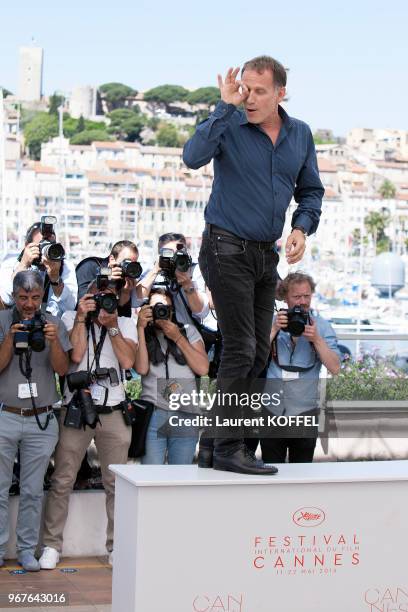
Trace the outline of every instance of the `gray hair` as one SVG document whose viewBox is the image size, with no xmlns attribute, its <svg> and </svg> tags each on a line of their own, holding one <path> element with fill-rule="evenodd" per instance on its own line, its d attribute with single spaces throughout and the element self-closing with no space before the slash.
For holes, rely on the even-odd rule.
<svg viewBox="0 0 408 612">
<path fill-rule="evenodd" d="M 44 290 L 43 280 L 41 275 L 38 271 L 34 270 L 24 270 L 26 271 L 21 271 L 16 274 L 13 280 L 13 295 L 16 296 L 19 290 L 22 289 L 25 291 L 30 292 L 36 289 Z"/>
</svg>

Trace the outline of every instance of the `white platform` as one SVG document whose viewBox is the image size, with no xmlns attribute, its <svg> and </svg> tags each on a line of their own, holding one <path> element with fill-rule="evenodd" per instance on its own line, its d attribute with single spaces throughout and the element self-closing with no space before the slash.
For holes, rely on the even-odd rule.
<svg viewBox="0 0 408 612">
<path fill-rule="evenodd" d="M 229 612 L 353 612 L 377 610 L 408 610 L 408 577 L 405 552 L 408 545 L 408 531 L 405 520 L 408 497 L 408 461 L 329 463 L 281 465 L 279 474 L 271 477 L 257 477 L 199 469 L 195 466 L 111 466 L 117 476 L 115 518 L 115 559 L 113 575 L 113 612 L 159 612 L 208 612 L 218 610 Z"/>
</svg>

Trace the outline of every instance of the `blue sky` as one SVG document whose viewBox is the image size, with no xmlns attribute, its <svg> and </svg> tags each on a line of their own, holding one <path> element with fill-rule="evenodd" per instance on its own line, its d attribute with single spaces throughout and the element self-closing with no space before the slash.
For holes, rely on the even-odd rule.
<svg viewBox="0 0 408 612">
<path fill-rule="evenodd" d="M 21 0 L 3 3 L 0 20 L 0 84 L 13 91 L 17 88 L 18 46 L 31 44 L 32 36 L 45 51 L 44 88 L 46 95 L 56 90 L 68 91 L 75 85 L 120 81 L 142 90 L 162 83 L 174 83 L 192 87 L 216 85 L 216 75 L 256 55 L 265 53 L 274 56 L 290 68 L 288 84 L 290 114 L 309 122 L 313 128 L 332 128 L 337 135 L 344 135 L 352 127 L 391 127 L 408 129 L 408 45 L 407 40 L 408 2 L 400 0 L 291 1 L 210 0 L 198 4 L 191 0 L 111 1 L 73 0 L 66 2 Z"/>
</svg>

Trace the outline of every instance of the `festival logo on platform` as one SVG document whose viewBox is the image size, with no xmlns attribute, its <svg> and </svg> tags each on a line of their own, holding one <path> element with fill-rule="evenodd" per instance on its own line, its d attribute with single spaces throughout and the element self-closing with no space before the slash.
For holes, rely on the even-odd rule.
<svg viewBox="0 0 408 612">
<path fill-rule="evenodd" d="M 408 587 L 398 587 L 378 588 L 370 588 L 365 591 L 364 596 L 365 608 L 363 609 L 367 612 L 408 612 Z"/>
<path fill-rule="evenodd" d="M 301 527 L 315 527 L 321 524 L 325 519 L 325 515 L 324 511 L 318 508 L 310 507 L 303 507 L 293 513 L 292 519 L 295 524 Z"/>
<path fill-rule="evenodd" d="M 292 526 L 286 533 L 270 535 L 257 535 L 252 538 L 252 568 L 257 571 L 271 571 L 276 575 L 333 575 L 345 568 L 357 567 L 360 563 L 360 541 L 357 533 L 344 531 L 329 531 L 322 526 L 326 519 L 326 512 L 319 507 L 307 506 L 298 509 L 291 514 Z M 297 533 L 292 533 L 293 523 L 297 528 Z"/>
<path fill-rule="evenodd" d="M 228 594 L 202 594 L 195 597 L 192 603 L 192 612 L 244 612 L 243 601 L 243 594 L 236 595 Z"/>
</svg>

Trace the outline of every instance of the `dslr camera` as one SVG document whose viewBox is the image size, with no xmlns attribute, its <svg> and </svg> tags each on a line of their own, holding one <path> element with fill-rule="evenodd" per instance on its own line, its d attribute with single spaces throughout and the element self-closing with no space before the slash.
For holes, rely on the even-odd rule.
<svg viewBox="0 0 408 612">
<path fill-rule="evenodd" d="M 169 305 L 159 302 L 152 307 L 153 321 L 160 320 L 169 320 L 171 316 L 171 309 Z"/>
<path fill-rule="evenodd" d="M 288 323 L 286 328 L 281 328 L 285 331 L 290 333 L 292 337 L 297 337 L 302 335 L 305 329 L 305 325 L 309 324 L 310 320 L 309 313 L 303 310 L 302 306 L 295 306 L 287 310 Z"/>
<path fill-rule="evenodd" d="M 92 372 L 82 370 L 67 375 L 67 382 L 69 390 L 74 394 L 67 408 L 64 425 L 78 429 L 88 426 L 94 429 L 99 421 L 98 412 L 94 404 L 90 388 L 90 386 L 99 380 L 109 378 L 111 387 L 119 385 L 119 380 L 117 372 L 115 368 L 104 368 L 98 367 Z"/>
<path fill-rule="evenodd" d="M 160 249 L 159 258 L 159 266 L 164 276 L 171 280 L 174 280 L 176 271 L 183 272 L 187 272 L 192 264 L 192 260 L 185 247 L 181 242 L 176 245 L 176 253 L 171 249 L 165 247 Z"/>
<path fill-rule="evenodd" d="M 121 268 L 122 273 L 122 277 L 126 278 L 130 278 L 134 280 L 139 278 L 143 271 L 141 264 L 138 262 L 134 262 L 128 259 L 125 259 L 119 264 Z"/>
<path fill-rule="evenodd" d="M 46 258 L 53 261 L 62 261 L 65 256 L 65 250 L 61 243 L 55 242 L 55 235 L 54 226 L 57 221 L 56 216 L 42 216 L 41 218 L 40 231 L 43 237 L 39 244 L 40 254 L 38 259 L 32 262 L 35 265 L 40 265 L 43 258 Z"/>
<path fill-rule="evenodd" d="M 24 328 L 16 331 L 13 338 L 14 352 L 17 354 L 21 354 L 25 352 L 30 348 L 36 352 L 40 352 L 44 350 L 45 346 L 45 342 L 44 327 L 47 321 L 41 312 L 35 314 L 34 318 L 20 321 Z"/>
</svg>

